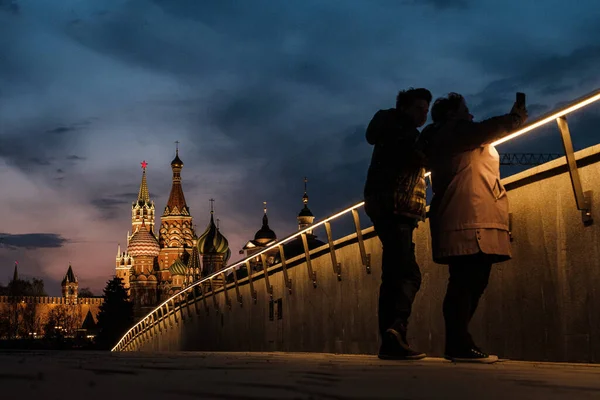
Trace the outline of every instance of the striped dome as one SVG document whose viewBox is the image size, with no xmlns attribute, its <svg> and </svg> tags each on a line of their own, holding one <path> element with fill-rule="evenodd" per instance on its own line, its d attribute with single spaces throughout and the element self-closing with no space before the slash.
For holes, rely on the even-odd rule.
<svg viewBox="0 0 600 400">
<path fill-rule="evenodd" d="M 187 273 L 187 267 L 182 261 L 179 257 L 178 257 L 169 268 L 171 275 L 178 275 L 185 276 Z"/>
<path fill-rule="evenodd" d="M 143 221 L 140 229 L 136 232 L 134 234 L 130 240 L 128 246 L 128 254 L 134 257 L 141 256 L 147 256 L 154 257 L 158 256 L 160 251 L 160 247 L 158 242 L 152 233 L 149 232 L 144 222 Z"/>
<path fill-rule="evenodd" d="M 211 214 L 210 222 L 205 231 L 198 239 L 197 244 L 198 252 L 201 254 L 222 254 L 226 255 L 229 250 L 228 240 L 223 236 L 217 228 L 214 222 L 213 215 Z"/>
</svg>

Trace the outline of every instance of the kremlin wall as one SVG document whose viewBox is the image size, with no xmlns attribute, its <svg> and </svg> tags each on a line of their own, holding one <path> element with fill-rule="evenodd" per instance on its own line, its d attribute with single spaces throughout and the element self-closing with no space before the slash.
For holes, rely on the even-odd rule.
<svg viewBox="0 0 600 400">
<path fill-rule="evenodd" d="M 100 307 L 103 301 L 102 297 L 78 297 L 78 280 L 70 264 L 67 272 L 61 283 L 62 297 L 34 296 L 0 296 L 0 339 L 5 338 L 9 330 L 19 337 L 41 337 L 45 334 L 44 327 L 52 315 L 62 326 L 67 335 L 73 335 L 77 332 L 82 332 L 93 335 Z M 9 286 L 19 280 L 17 263 L 15 266 L 13 278 Z"/>
</svg>

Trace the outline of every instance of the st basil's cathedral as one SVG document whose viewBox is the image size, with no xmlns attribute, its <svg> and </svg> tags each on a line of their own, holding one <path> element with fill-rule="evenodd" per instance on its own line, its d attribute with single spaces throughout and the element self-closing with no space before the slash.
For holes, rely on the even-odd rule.
<svg viewBox="0 0 600 400">
<path fill-rule="evenodd" d="M 132 203 L 131 234 L 127 233 L 127 244 L 126 251 L 122 251 L 119 244 L 116 259 L 116 276 L 122 279 L 134 304 L 134 312 L 137 318 L 142 317 L 172 295 L 196 281 L 225 267 L 231 256 L 228 241 L 215 223 L 213 205 L 211 200 L 210 221 L 204 232 L 199 237 L 195 231 L 190 210 L 186 202 L 181 181 L 181 174 L 184 164 L 179 157 L 179 148 L 171 164 L 172 174 L 172 184 L 169 198 L 162 214 L 159 229 L 155 228 L 155 204 L 150 198 L 146 175 L 147 163 L 142 161 L 142 177 L 137 200 Z M 249 256 L 274 243 L 277 239 L 275 232 L 269 228 L 265 202 L 262 226 L 255 234 L 253 239 L 249 240 L 240 253 Z M 302 199 L 304 206 L 297 217 L 299 230 L 311 225 L 315 218 L 309 209 L 305 177 L 305 191 Z M 286 258 L 293 257 L 304 252 L 302 241 L 299 237 L 283 245 Z M 309 250 L 324 244 L 309 230 L 307 236 Z M 251 263 L 252 272 L 262 270 L 262 264 L 258 259 Z M 269 254 L 267 264 L 278 263 L 278 254 Z M 239 279 L 248 273 L 244 270 L 240 270 Z"/>
</svg>

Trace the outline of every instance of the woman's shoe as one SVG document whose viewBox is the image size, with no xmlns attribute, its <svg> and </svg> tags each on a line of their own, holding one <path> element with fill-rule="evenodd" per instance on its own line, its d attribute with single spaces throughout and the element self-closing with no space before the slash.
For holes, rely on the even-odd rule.
<svg viewBox="0 0 600 400">
<path fill-rule="evenodd" d="M 488 364 L 494 363 L 498 361 L 498 357 L 495 355 L 489 355 L 477 348 L 473 347 L 465 351 L 457 352 L 447 352 L 444 356 L 444 358 L 453 362 L 483 363 Z"/>
</svg>

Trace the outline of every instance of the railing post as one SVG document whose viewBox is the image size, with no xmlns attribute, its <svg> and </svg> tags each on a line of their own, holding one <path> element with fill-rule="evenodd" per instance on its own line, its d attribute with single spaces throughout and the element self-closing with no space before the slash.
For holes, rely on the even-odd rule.
<svg viewBox="0 0 600 400">
<path fill-rule="evenodd" d="M 199 315 L 199 311 L 197 303 L 197 297 L 196 292 L 199 288 L 199 285 L 195 285 L 192 289 L 192 293 L 194 305 L 194 307 L 196 315 Z"/>
<path fill-rule="evenodd" d="M 331 225 L 328 221 L 324 223 L 328 242 L 331 259 L 333 270 L 337 277 L 338 281 L 341 281 L 341 264 L 337 262 L 336 252 L 332 235 Z"/>
<path fill-rule="evenodd" d="M 163 314 L 163 323 L 165 331 L 167 331 L 170 326 L 172 326 L 172 324 L 169 319 L 169 312 L 168 303 L 165 303 L 164 306 L 164 310 L 161 310 Z"/>
<path fill-rule="evenodd" d="M 221 273 L 224 285 L 223 286 L 224 295 L 227 308 L 231 310 L 231 301 L 230 301 L 228 293 L 226 276 L 224 272 Z"/>
<path fill-rule="evenodd" d="M 303 245 L 305 254 L 305 258 L 309 277 L 309 279 L 311 279 L 313 283 L 313 287 L 317 288 L 317 283 L 316 272 L 313 271 L 311 262 L 309 249 L 307 241 L 307 236 L 305 232 L 304 231 L 301 235 Z"/>
<path fill-rule="evenodd" d="M 205 310 L 207 315 L 209 315 L 209 309 L 208 305 L 206 301 L 205 289 L 207 285 L 202 285 L 201 290 L 201 296 Z"/>
<path fill-rule="evenodd" d="M 284 249 L 283 245 L 280 244 L 278 245 L 280 257 L 283 274 L 284 280 L 285 285 L 289 292 L 289 294 L 292 294 L 292 283 L 291 279 L 288 278 L 288 274 L 286 262 L 286 258 L 284 253 Z"/>
<path fill-rule="evenodd" d="M 582 187 L 579 175 L 570 134 L 566 117 L 563 116 L 556 119 L 560 131 L 567 162 L 568 168 L 578 210 L 581 211 L 583 224 L 587 226 L 593 224 L 593 218 L 591 212 L 591 198 L 592 192 L 588 191 L 584 193 Z"/>
<path fill-rule="evenodd" d="M 173 312 L 173 319 L 175 323 L 175 324 L 179 324 L 179 321 L 176 315 L 177 310 L 176 309 L 175 299 L 173 296 L 170 303 L 172 304 Z"/>
<path fill-rule="evenodd" d="M 190 298 L 190 293 L 186 293 L 184 297 L 185 297 L 185 300 L 186 308 L 188 316 L 190 319 L 190 321 L 192 317 L 191 308 L 189 304 Z M 193 291 L 193 288 L 190 289 Z"/>
<path fill-rule="evenodd" d="M 158 328 L 158 332 L 161 333 L 163 329 L 162 330 L 161 321 L 163 313 L 162 308 L 163 307 L 158 307 L 156 310 L 156 324 Z"/>
<path fill-rule="evenodd" d="M 235 267 L 234 269 L 233 267 L 232 272 L 234 278 L 234 282 L 237 300 L 240 306 L 242 307 L 243 305 L 242 296 L 240 293 L 239 287 L 238 284 L 237 271 Z"/>
<path fill-rule="evenodd" d="M 218 314 L 219 310 L 218 305 L 216 299 L 215 284 L 214 286 L 213 278 L 210 278 L 209 281 L 211 289 L 211 295 L 213 303 L 213 307 Z"/>
<path fill-rule="evenodd" d="M 360 223 L 358 211 L 356 209 L 352 209 L 352 213 L 355 227 L 357 236 L 357 240 L 363 265 L 366 269 L 367 273 L 369 274 L 371 273 L 370 254 L 367 254 L 365 249 L 364 242 L 362 234 L 362 231 L 360 227 Z"/>
<path fill-rule="evenodd" d="M 258 303 L 257 302 L 257 294 L 254 288 L 252 276 L 252 269 L 249 260 L 247 260 L 245 264 L 248 272 L 248 276 L 250 288 L 251 296 L 254 304 Z"/>
<path fill-rule="evenodd" d="M 260 254 L 263 269 L 265 284 L 267 293 L 268 293 L 270 298 L 272 299 L 273 297 L 273 288 L 271 284 L 270 286 L 269 276 L 267 268 L 266 256 L 265 253 Z"/>
<path fill-rule="evenodd" d="M 182 295 L 181 294 L 177 296 L 179 299 L 179 310 L 181 318 L 181 321 L 184 322 L 185 320 L 184 312 L 183 307 L 182 299 Z"/>
</svg>

